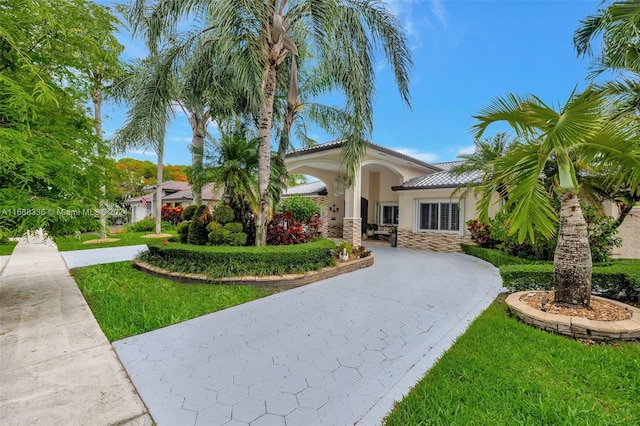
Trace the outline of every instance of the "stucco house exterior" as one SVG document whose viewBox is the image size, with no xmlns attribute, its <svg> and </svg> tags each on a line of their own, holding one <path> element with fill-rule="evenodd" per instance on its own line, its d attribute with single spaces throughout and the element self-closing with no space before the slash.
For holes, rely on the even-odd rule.
<svg viewBox="0 0 640 426">
<path fill-rule="evenodd" d="M 161 183 L 162 191 L 162 205 L 172 207 L 186 207 L 193 204 L 193 196 L 191 187 L 188 182 L 174 181 L 166 181 Z M 147 217 L 155 215 L 155 185 L 148 185 L 143 188 L 144 194 L 139 197 L 135 197 L 125 200 L 124 204 L 130 207 L 131 211 L 131 215 L 130 222 L 134 223 Z M 202 202 L 206 204 L 210 202 L 219 200 L 222 196 L 222 191 L 219 190 L 214 193 L 214 183 L 203 186 L 202 192 Z"/>
<path fill-rule="evenodd" d="M 459 243 L 471 240 L 466 229 L 465 222 L 476 217 L 475 209 L 476 199 L 472 191 L 460 201 L 458 196 L 451 198 L 456 187 L 479 176 L 471 174 L 455 178 L 448 171 L 456 162 L 429 164 L 405 154 L 372 143 L 368 144 L 366 155 L 350 185 L 345 185 L 340 153 L 342 142 L 337 141 L 298 150 L 287 154 L 285 164 L 289 172 L 309 175 L 317 178 L 318 182 L 288 189 L 282 196 L 300 195 L 311 197 L 323 206 L 321 217 L 324 223 L 322 231 L 327 237 L 341 238 L 359 245 L 368 223 L 374 223 L 380 226 L 397 226 L 397 247 L 443 251 L 460 251 Z"/>
<path fill-rule="evenodd" d="M 397 247 L 447 252 L 460 251 L 459 243 L 471 241 L 465 222 L 478 217 L 476 209 L 477 199 L 472 190 L 461 199 L 459 194 L 454 195 L 456 188 L 480 178 L 480 172 L 469 173 L 456 177 L 448 171 L 461 161 L 454 161 L 428 164 L 406 155 L 372 143 L 368 144 L 366 155 L 351 185 L 346 188 L 342 179 L 344 172 L 340 158 L 341 141 L 337 141 L 298 150 L 287 154 L 285 164 L 289 172 L 310 175 L 319 181 L 287 189 L 283 196 L 299 195 L 309 197 L 323 206 L 321 216 L 323 222 L 322 235 L 334 238 L 342 238 L 355 244 L 361 244 L 367 222 L 382 226 L 397 226 Z M 619 234 L 623 241 L 622 247 L 613 249 L 612 255 L 618 257 L 640 258 L 640 207 L 636 207 L 620 228 Z M 602 204 L 603 211 L 613 217 L 618 217 L 619 212 L 616 204 L 606 199 Z M 498 198 L 489 214 L 493 216 L 498 208 Z"/>
</svg>

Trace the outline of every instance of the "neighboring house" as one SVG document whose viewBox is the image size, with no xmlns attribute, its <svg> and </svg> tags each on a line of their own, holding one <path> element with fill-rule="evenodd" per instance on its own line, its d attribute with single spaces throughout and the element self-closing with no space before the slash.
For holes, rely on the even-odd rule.
<svg viewBox="0 0 640 426">
<path fill-rule="evenodd" d="M 162 190 L 162 205 L 172 207 L 186 207 L 193 204 L 193 197 L 191 187 L 188 182 L 174 181 L 166 181 L 161 184 Z M 146 217 L 155 215 L 155 185 L 147 185 L 142 190 L 144 195 L 125 200 L 124 204 L 131 208 L 131 222 L 134 223 Z M 202 202 L 206 204 L 210 202 L 219 200 L 222 196 L 222 191 L 218 190 L 214 195 L 214 184 L 211 183 L 204 186 L 202 192 Z"/>
<path fill-rule="evenodd" d="M 480 178 L 480 172 L 468 173 L 456 178 L 448 171 L 462 161 L 456 161 L 428 164 L 406 155 L 369 142 L 366 154 L 351 185 L 344 185 L 344 169 L 340 158 L 341 142 L 331 142 L 287 153 L 285 162 L 288 172 L 314 176 L 320 181 L 286 189 L 284 197 L 295 195 L 310 197 L 323 206 L 321 216 L 323 222 L 322 235 L 334 238 L 342 238 L 359 246 L 368 223 L 374 223 L 380 226 L 397 226 L 397 247 L 448 252 L 460 251 L 459 243 L 471 241 L 465 222 L 477 218 L 475 194 L 471 190 L 461 200 L 459 194 L 453 195 L 456 188 Z M 639 237 L 629 238 L 621 231 L 624 246 L 615 252 L 637 253 Z M 602 204 L 608 214 L 617 217 L 617 207 L 609 201 Z M 497 197 L 490 215 L 494 215 L 499 205 Z M 624 225 L 633 221 L 628 217 Z"/>
</svg>

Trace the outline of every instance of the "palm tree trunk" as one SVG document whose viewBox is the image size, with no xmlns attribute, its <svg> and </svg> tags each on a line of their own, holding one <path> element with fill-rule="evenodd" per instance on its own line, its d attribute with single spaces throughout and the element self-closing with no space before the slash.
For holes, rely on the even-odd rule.
<svg viewBox="0 0 640 426">
<path fill-rule="evenodd" d="M 207 118 L 192 113 L 189 118 L 193 133 L 192 140 L 192 180 L 191 184 L 194 203 L 196 205 L 202 204 L 202 179 L 201 175 L 203 167 L 204 142 L 206 127 L 206 122 Z"/>
<path fill-rule="evenodd" d="M 256 246 L 266 246 L 266 229 L 269 205 L 269 188 L 271 152 L 271 131 L 276 84 L 276 66 L 267 60 L 263 76 L 263 97 L 261 103 L 259 117 L 259 130 L 260 142 L 258 150 L 258 168 L 259 208 L 256 220 Z"/>
<path fill-rule="evenodd" d="M 156 235 L 161 233 L 161 223 L 162 201 L 162 193 L 163 171 L 164 142 L 164 137 L 165 131 L 163 130 L 161 135 L 161 139 L 158 143 L 156 148 L 157 158 L 157 174 L 156 197 L 155 195 L 156 203 L 156 210 L 155 231 Z"/>
<path fill-rule="evenodd" d="M 592 261 L 588 237 L 587 224 L 581 209 L 578 197 L 570 190 L 561 195 L 560 225 L 557 245 L 554 258 L 554 277 L 556 292 L 554 299 L 558 302 L 588 307 L 590 303 L 591 287 Z"/>
<path fill-rule="evenodd" d="M 94 109 L 94 126 L 98 137 L 101 141 L 103 136 L 102 127 L 101 111 L 102 93 L 98 83 L 96 83 L 92 89 L 92 98 Z M 105 201 L 106 197 L 106 185 L 103 183 L 100 187 L 101 195 L 101 199 L 99 203 L 99 211 L 98 211 L 100 226 L 99 235 L 99 239 L 107 239 L 107 232 L 106 203 Z M 103 167 L 101 166 L 102 179 L 106 180 L 106 173 Z"/>
</svg>

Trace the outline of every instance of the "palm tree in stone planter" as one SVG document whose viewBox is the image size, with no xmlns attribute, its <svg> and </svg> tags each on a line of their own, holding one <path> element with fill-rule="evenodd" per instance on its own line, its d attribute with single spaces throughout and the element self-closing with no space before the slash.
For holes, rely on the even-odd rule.
<svg viewBox="0 0 640 426">
<path fill-rule="evenodd" d="M 500 121 L 507 122 L 523 142 L 515 144 L 504 156 L 495 159 L 488 177 L 478 187 L 481 198 L 478 203 L 481 221 L 487 222 L 489 206 L 496 201 L 495 193 L 504 185 L 510 195 L 500 210 L 508 213 L 509 231 L 523 241 L 527 235 L 534 241 L 534 227 L 547 237 L 555 233 L 558 218 L 541 178 L 546 163 L 555 160 L 558 166 L 557 179 L 561 203 L 558 241 L 554 259 L 555 301 L 575 305 L 590 306 L 592 264 L 586 223 L 578 198 L 579 189 L 573 162 L 578 162 L 611 171 L 606 179 L 614 186 L 627 181 L 634 186 L 640 185 L 640 130 L 632 120 L 613 120 L 605 114 L 606 101 L 601 93 L 591 88 L 582 93 L 573 92 L 565 105 L 556 109 L 547 105 L 536 96 L 530 95 L 522 97 L 512 93 L 497 99 L 475 118 L 479 121 L 473 128 L 476 137 L 480 138 L 490 124 Z"/>
</svg>

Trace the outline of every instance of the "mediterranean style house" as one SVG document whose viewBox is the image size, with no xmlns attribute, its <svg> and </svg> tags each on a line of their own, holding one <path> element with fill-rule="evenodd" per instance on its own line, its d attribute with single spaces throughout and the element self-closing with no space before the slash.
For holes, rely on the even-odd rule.
<svg viewBox="0 0 640 426">
<path fill-rule="evenodd" d="M 455 177 L 448 172 L 457 162 L 429 164 L 404 154 L 369 142 L 366 154 L 352 182 L 345 184 L 344 171 L 341 161 L 341 141 L 336 141 L 298 150 L 287 154 L 285 164 L 289 172 L 308 175 L 318 178 L 317 182 L 288 189 L 283 196 L 299 195 L 310 197 L 322 205 L 323 235 L 334 238 L 342 238 L 360 246 L 367 224 L 376 224 L 387 229 L 397 227 L 397 247 L 443 251 L 460 251 L 459 243 L 470 241 L 464 222 L 476 217 L 475 207 L 476 199 L 472 192 L 462 199 L 452 196 L 454 189 L 477 178 L 479 174 L 471 174 Z"/>
<path fill-rule="evenodd" d="M 368 144 L 366 155 L 351 185 L 345 185 L 340 151 L 342 145 L 339 140 L 287 153 L 285 164 L 289 172 L 314 176 L 319 181 L 287 189 L 282 196 L 299 195 L 312 198 L 322 206 L 322 234 L 331 238 L 341 238 L 360 246 L 367 224 L 376 224 L 382 229 L 397 228 L 397 247 L 447 252 L 460 251 L 460 242 L 471 242 L 465 222 L 477 218 L 475 194 L 471 190 L 462 198 L 454 193 L 457 187 L 472 182 L 480 177 L 479 172 L 469 173 L 457 177 L 448 172 L 461 161 L 456 161 L 428 164 L 406 155 L 372 143 Z M 634 208 L 618 230 L 624 244 L 611 252 L 614 257 L 640 258 L 640 206 Z M 613 217 L 618 217 L 619 213 L 617 205 L 606 199 L 602 204 L 603 211 Z M 498 199 L 490 213 L 492 217 L 498 209 Z"/>
</svg>

